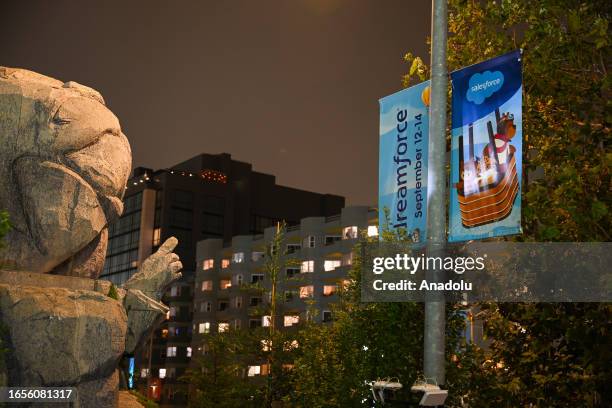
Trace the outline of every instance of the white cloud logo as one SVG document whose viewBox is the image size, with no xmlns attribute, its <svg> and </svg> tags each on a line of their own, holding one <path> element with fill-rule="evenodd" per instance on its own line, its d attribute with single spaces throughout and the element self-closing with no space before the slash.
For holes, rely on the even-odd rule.
<svg viewBox="0 0 612 408">
<path fill-rule="evenodd" d="M 478 105 L 483 103 L 485 99 L 491 96 L 496 91 L 500 90 L 504 82 L 504 75 L 499 71 L 484 71 L 486 72 L 473 74 L 469 80 L 469 86 L 466 95 L 466 99 Z"/>
</svg>

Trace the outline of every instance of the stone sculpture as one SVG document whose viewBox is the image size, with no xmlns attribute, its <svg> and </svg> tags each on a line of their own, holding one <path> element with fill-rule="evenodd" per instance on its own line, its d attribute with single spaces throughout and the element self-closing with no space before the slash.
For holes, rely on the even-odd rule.
<svg viewBox="0 0 612 408">
<path fill-rule="evenodd" d="M 123 209 L 122 198 L 131 167 L 131 149 L 116 117 L 105 105 L 104 99 L 97 91 L 74 82 L 63 82 L 26 70 L 0 67 L 0 208 L 9 212 L 12 229 L 6 238 L 6 247 L 0 254 L 0 264 L 5 270 L 0 271 L 0 323 L 3 327 L 3 345 L 10 350 L 3 354 L 6 380 L 8 386 L 76 386 L 79 394 L 75 407 L 117 407 L 118 375 L 117 366 L 122 355 L 133 352 L 137 345 L 165 315 L 168 309 L 160 300 L 164 289 L 180 275 L 181 263 L 174 250 L 178 240 L 170 238 L 152 255 L 143 262 L 138 271 L 118 292 L 119 300 L 108 297 L 111 283 L 97 279 L 103 267 L 108 236 L 106 227 L 120 216 Z"/>
</svg>

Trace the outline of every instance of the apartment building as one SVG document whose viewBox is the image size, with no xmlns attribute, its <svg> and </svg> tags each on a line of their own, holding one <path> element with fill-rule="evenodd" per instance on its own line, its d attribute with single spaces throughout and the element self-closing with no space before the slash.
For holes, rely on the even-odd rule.
<svg viewBox="0 0 612 408">
<path fill-rule="evenodd" d="M 295 260 L 282 271 L 287 277 L 301 277 L 287 282 L 281 288 L 284 301 L 281 306 L 277 326 L 289 328 L 305 318 L 309 301 L 313 301 L 318 314 L 310 317 L 317 322 L 325 323 L 333 319 L 331 304 L 338 301 L 337 287 L 347 278 L 347 273 L 352 263 L 352 250 L 363 230 L 372 237 L 378 235 L 378 218 L 376 210 L 363 206 L 344 207 L 338 215 L 330 217 L 308 217 L 301 220 L 299 224 L 288 228 L 284 242 L 287 258 Z M 229 245 L 225 245 L 221 239 L 208 239 L 198 242 L 196 251 L 197 267 L 195 285 L 192 342 L 189 346 L 189 353 L 205 355 L 207 351 L 201 339 L 205 334 L 222 332 L 230 328 L 252 328 L 269 325 L 269 316 L 258 314 L 260 304 L 267 301 L 266 296 L 241 289 L 241 285 L 261 282 L 264 287 L 269 287 L 269 278 L 264 272 L 265 246 L 271 242 L 276 231 L 275 227 L 265 228 L 264 235 L 244 235 L 234 237 Z M 264 375 L 265 367 L 256 365 L 248 368 L 248 376 Z"/>
<path fill-rule="evenodd" d="M 127 185 L 124 200 L 124 212 L 121 218 L 109 227 L 109 240 L 106 260 L 101 279 L 106 279 L 120 285 L 137 271 L 138 266 L 170 236 L 178 237 L 179 243 L 175 251 L 180 257 L 183 264 L 182 278 L 168 289 L 163 300 L 170 308 L 169 317 L 137 351 L 131 366 L 134 373 L 134 386 L 154 397 L 162 407 L 179 407 L 187 405 L 178 380 L 190 362 L 191 353 L 187 348 L 191 345 L 194 288 L 196 265 L 196 242 L 210 238 L 228 242 L 236 235 L 262 234 L 265 228 L 284 220 L 295 226 L 302 218 L 312 216 L 329 216 L 339 213 L 344 204 L 344 197 L 315 193 L 278 185 L 274 176 L 253 171 L 251 164 L 233 160 L 229 154 L 213 154 L 202 154 L 166 169 L 154 170 L 140 167 L 135 169 Z M 160 387 L 148 387 L 156 381 L 164 381 L 163 394 Z M 155 372 L 155 377 L 148 374 Z"/>
</svg>

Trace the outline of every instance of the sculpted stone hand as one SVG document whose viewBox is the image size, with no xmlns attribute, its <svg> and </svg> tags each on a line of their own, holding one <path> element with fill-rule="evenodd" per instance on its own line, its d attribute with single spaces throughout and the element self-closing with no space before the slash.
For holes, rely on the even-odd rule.
<svg viewBox="0 0 612 408">
<path fill-rule="evenodd" d="M 122 287 L 127 290 L 139 290 L 148 296 L 158 301 L 160 300 L 166 288 L 175 280 L 180 278 L 181 274 L 182 264 L 179 259 L 178 255 L 172 252 L 178 243 L 178 240 L 174 237 L 169 237 L 160 247 L 157 252 L 148 257 L 142 264 L 137 273 L 132 276 Z"/>
</svg>

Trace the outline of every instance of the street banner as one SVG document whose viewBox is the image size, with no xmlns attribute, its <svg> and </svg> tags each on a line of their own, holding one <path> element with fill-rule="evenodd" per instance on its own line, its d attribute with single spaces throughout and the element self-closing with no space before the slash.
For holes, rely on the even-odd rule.
<svg viewBox="0 0 612 408">
<path fill-rule="evenodd" d="M 452 87 L 452 119 L 449 242 L 480 239 L 521 233 L 521 202 L 520 198 L 522 159 L 522 89 L 521 56 L 519 50 L 473 65 L 451 73 Z"/>
<path fill-rule="evenodd" d="M 379 100 L 380 106 L 379 176 L 379 227 L 381 232 L 386 224 L 385 208 L 389 211 L 388 228 L 392 230 L 403 228 L 416 244 L 426 240 L 428 139 L 429 131 L 428 121 L 429 109 L 430 82 L 426 81 L 383 98 Z"/>
</svg>

